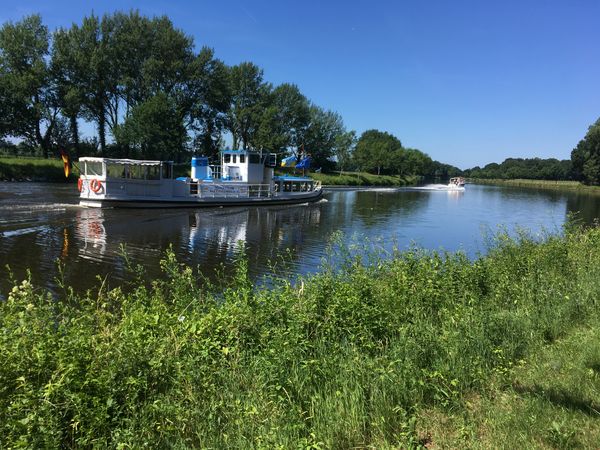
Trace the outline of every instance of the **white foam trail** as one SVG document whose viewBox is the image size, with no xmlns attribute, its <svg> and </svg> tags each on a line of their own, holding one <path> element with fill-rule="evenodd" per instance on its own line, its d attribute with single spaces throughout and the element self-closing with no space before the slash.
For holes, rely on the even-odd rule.
<svg viewBox="0 0 600 450">
<path fill-rule="evenodd" d="M 461 192 L 465 190 L 465 188 L 463 187 L 451 187 L 445 184 L 430 184 L 432 185 L 428 185 L 414 188 L 411 188 L 415 190 L 436 191 L 446 191 L 450 192 L 452 191 Z"/>
<path fill-rule="evenodd" d="M 30 204 L 20 204 L 6 205 L 0 206 L 0 211 L 8 210 L 14 212 L 29 212 L 52 211 L 58 211 L 56 212 L 64 211 L 69 208 L 79 208 L 79 206 L 75 204 L 64 204 L 60 203 L 48 204 L 41 204 L 34 203 Z"/>
<path fill-rule="evenodd" d="M 43 230 L 48 227 L 44 226 L 33 227 L 16 230 L 7 231 L 0 233 L 1 236 L 6 237 L 13 237 L 36 232 Z"/>
</svg>

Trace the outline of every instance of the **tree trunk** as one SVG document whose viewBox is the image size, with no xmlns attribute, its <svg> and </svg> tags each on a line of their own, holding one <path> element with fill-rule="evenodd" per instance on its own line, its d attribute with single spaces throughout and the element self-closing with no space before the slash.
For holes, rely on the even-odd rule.
<svg viewBox="0 0 600 450">
<path fill-rule="evenodd" d="M 106 148 L 106 137 L 105 132 L 106 124 L 106 120 L 103 113 L 99 115 L 98 126 L 98 131 L 100 144 L 101 156 L 105 156 Z"/>
<path fill-rule="evenodd" d="M 79 141 L 78 128 L 77 115 L 73 114 L 69 116 L 71 132 L 72 141 L 75 152 L 74 152 L 76 156 L 79 156 Z"/>
</svg>

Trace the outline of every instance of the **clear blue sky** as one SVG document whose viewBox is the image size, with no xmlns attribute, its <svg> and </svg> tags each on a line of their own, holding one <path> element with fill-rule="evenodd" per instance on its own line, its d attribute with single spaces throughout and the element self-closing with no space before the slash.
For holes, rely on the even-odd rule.
<svg viewBox="0 0 600 450">
<path fill-rule="evenodd" d="M 503 160 L 508 157 L 541 157 L 570 158 L 570 152 L 600 114 L 600 0 L 494 1 L 475 0 L 345 1 L 248 1 L 216 0 L 184 1 L 172 0 L 120 1 L 32 0 L 25 2 L 0 0 L 0 22 L 15 21 L 30 13 L 40 13 L 51 30 L 77 22 L 93 11 L 97 14 L 133 8 L 148 16 L 167 14 L 176 26 L 194 37 L 197 47 L 206 45 L 215 49 L 216 56 L 231 65 L 250 60 L 264 69 L 265 79 L 275 84 L 289 82 L 297 84 L 303 93 L 316 104 L 341 113 L 347 127 L 360 133 L 373 127 L 398 136 L 405 146 L 419 148 L 435 159 L 465 168 Z"/>
</svg>

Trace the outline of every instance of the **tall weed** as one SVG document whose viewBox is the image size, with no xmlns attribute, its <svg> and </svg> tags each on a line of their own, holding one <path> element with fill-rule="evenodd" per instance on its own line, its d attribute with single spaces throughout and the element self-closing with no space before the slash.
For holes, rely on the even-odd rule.
<svg viewBox="0 0 600 450">
<path fill-rule="evenodd" d="M 574 229 L 542 240 L 523 234 L 514 239 L 500 234 L 488 254 L 471 262 L 463 253 L 446 254 L 415 249 L 391 257 L 355 248 L 336 248 L 346 261 L 335 270 L 326 265 L 320 273 L 291 282 L 282 278 L 258 289 L 251 284 L 243 248 L 238 251 L 236 270 L 223 286 L 215 286 L 167 252 L 161 264 L 165 276 L 150 283 L 77 296 L 67 289 L 68 301 L 55 300 L 26 280 L 16 284 L 0 307 L 0 447 L 222 447 L 343 448 L 367 446 L 421 447 L 427 438 L 417 435 L 414 418 L 417 411 L 431 406 L 460 411 L 466 394 L 487 388 L 490 379 L 501 377 L 539 346 L 562 335 L 596 309 L 600 291 L 600 229 Z"/>
</svg>

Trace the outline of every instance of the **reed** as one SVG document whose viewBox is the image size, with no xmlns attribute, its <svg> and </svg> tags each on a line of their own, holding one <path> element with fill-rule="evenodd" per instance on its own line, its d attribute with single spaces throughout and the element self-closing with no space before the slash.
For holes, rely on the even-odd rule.
<svg viewBox="0 0 600 450">
<path fill-rule="evenodd" d="M 461 253 L 436 253 L 417 249 L 385 256 L 331 242 L 330 253 L 336 265 L 325 259 L 321 272 L 292 282 L 275 278 L 263 289 L 251 285 L 246 259 L 241 250 L 234 271 L 219 285 L 212 284 L 167 252 L 161 264 L 165 276 L 146 285 L 138 269 L 128 289 L 102 286 L 81 296 L 65 285 L 59 299 L 25 281 L 17 281 L 0 308 L 0 447 L 182 447 L 287 448 L 420 447 L 430 442 L 459 442 L 466 447 L 479 445 L 481 433 L 474 420 L 467 421 L 475 398 L 489 398 L 511 385 L 516 370 L 540 350 L 559 343 L 581 327 L 599 323 L 597 313 L 600 290 L 600 229 L 583 230 L 569 226 L 562 236 L 550 235 L 541 240 L 522 232 L 517 238 L 499 233 L 486 255 L 471 261 Z M 565 422 L 551 437 L 567 441 L 576 422 Z M 534 446 L 543 430 L 532 429 L 523 440 Z M 448 430 L 431 422 L 436 416 L 459 427 Z M 580 430 L 593 436 L 599 426 L 592 423 L 591 431 Z M 497 412 L 491 419 L 507 420 Z"/>
</svg>

